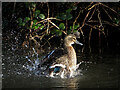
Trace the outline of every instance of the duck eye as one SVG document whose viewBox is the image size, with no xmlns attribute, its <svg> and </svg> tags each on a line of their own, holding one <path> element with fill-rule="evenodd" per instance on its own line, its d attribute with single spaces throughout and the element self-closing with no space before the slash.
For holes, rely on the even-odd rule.
<svg viewBox="0 0 120 90">
<path fill-rule="evenodd" d="M 74 38 L 73 36 L 73 40 L 76 40 L 75 36 Z"/>
</svg>

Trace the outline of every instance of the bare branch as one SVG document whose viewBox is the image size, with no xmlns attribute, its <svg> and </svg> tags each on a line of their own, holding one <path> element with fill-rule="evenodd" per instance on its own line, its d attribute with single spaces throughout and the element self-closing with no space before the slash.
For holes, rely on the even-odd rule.
<svg viewBox="0 0 120 90">
<path fill-rule="evenodd" d="M 91 11 L 89 11 L 86 16 L 84 20 L 82 26 L 77 30 L 81 30 L 81 29 L 85 24 L 85 22 L 90 12 Z"/>
<path fill-rule="evenodd" d="M 61 29 L 56 25 L 54 24 L 56 23 L 54 23 L 50 20 L 48 20 L 50 23 L 58 29 Z"/>
<path fill-rule="evenodd" d="M 101 5 L 109 9 L 115 13 L 120 16 L 120 14 L 118 13 L 113 9 L 102 3 L 98 3 Z"/>
<path fill-rule="evenodd" d="M 107 21 L 103 20 L 105 21 L 102 21 L 103 24 L 107 24 L 113 26 L 120 26 L 114 23 L 111 23 Z M 98 23 L 100 21 L 96 20 L 91 20 L 87 22 L 94 23 Z"/>
<path fill-rule="evenodd" d="M 87 20 L 90 21 L 91 20 L 96 10 L 96 7 L 95 7 L 89 19 Z"/>
<path fill-rule="evenodd" d="M 90 10 L 100 4 L 98 3 L 95 4 L 91 6 L 93 7 L 88 8 L 88 10 Z"/>
<path fill-rule="evenodd" d="M 106 8 L 102 7 L 103 9 L 110 19 L 111 21 L 112 19 L 112 18 L 105 9 Z"/>
</svg>

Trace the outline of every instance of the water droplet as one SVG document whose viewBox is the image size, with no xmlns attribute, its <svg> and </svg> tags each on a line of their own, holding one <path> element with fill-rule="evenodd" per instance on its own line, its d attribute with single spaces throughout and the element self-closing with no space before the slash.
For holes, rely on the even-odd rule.
<svg viewBox="0 0 120 90">
<path fill-rule="evenodd" d="M 15 65 L 15 63 L 12 64 Z"/>
<path fill-rule="evenodd" d="M 25 47 L 28 47 L 26 44 Z"/>
<path fill-rule="evenodd" d="M 28 57 L 29 56 L 26 56 L 26 60 Z"/>
<path fill-rule="evenodd" d="M 2 66 L 6 64 L 2 63 Z"/>
</svg>

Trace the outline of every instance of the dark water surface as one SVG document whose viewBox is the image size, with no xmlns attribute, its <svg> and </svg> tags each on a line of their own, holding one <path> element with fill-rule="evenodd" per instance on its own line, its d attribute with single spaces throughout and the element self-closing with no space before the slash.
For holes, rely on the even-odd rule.
<svg viewBox="0 0 120 90">
<path fill-rule="evenodd" d="M 108 49 L 110 51 L 106 51 L 100 55 L 94 52 L 90 54 L 89 52 L 84 53 L 78 52 L 77 54 L 78 58 L 78 62 L 81 61 L 86 61 L 86 62 L 80 65 L 80 74 L 75 77 L 71 78 L 67 78 L 63 79 L 59 78 L 53 78 L 42 76 L 36 75 L 32 70 L 30 71 L 22 67 L 26 64 L 30 65 L 31 64 L 25 62 L 28 62 L 26 58 L 25 59 L 26 55 L 24 54 L 23 54 L 22 50 L 19 52 L 13 49 L 12 52 L 8 49 L 4 49 L 6 50 L 3 50 L 3 57 L 2 55 L 3 65 L 2 63 L 3 73 L 2 88 L 56 88 L 54 89 L 61 88 L 69 88 L 73 89 L 88 88 L 119 88 L 119 70 L 118 65 L 119 67 L 120 54 L 116 52 L 115 53 L 111 51 Z M 30 72 L 32 71 L 32 73 Z"/>
</svg>

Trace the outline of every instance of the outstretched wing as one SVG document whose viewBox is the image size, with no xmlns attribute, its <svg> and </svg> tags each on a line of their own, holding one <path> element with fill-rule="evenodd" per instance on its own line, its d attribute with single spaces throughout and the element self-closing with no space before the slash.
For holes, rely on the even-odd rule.
<svg viewBox="0 0 120 90">
<path fill-rule="evenodd" d="M 48 54 L 47 54 L 43 60 L 41 60 L 40 66 L 44 66 L 45 65 L 49 66 L 50 65 L 54 62 L 56 61 L 54 60 L 56 60 L 61 57 L 61 56 L 65 54 L 64 49 L 62 48 L 58 49 L 52 51 Z"/>
</svg>

